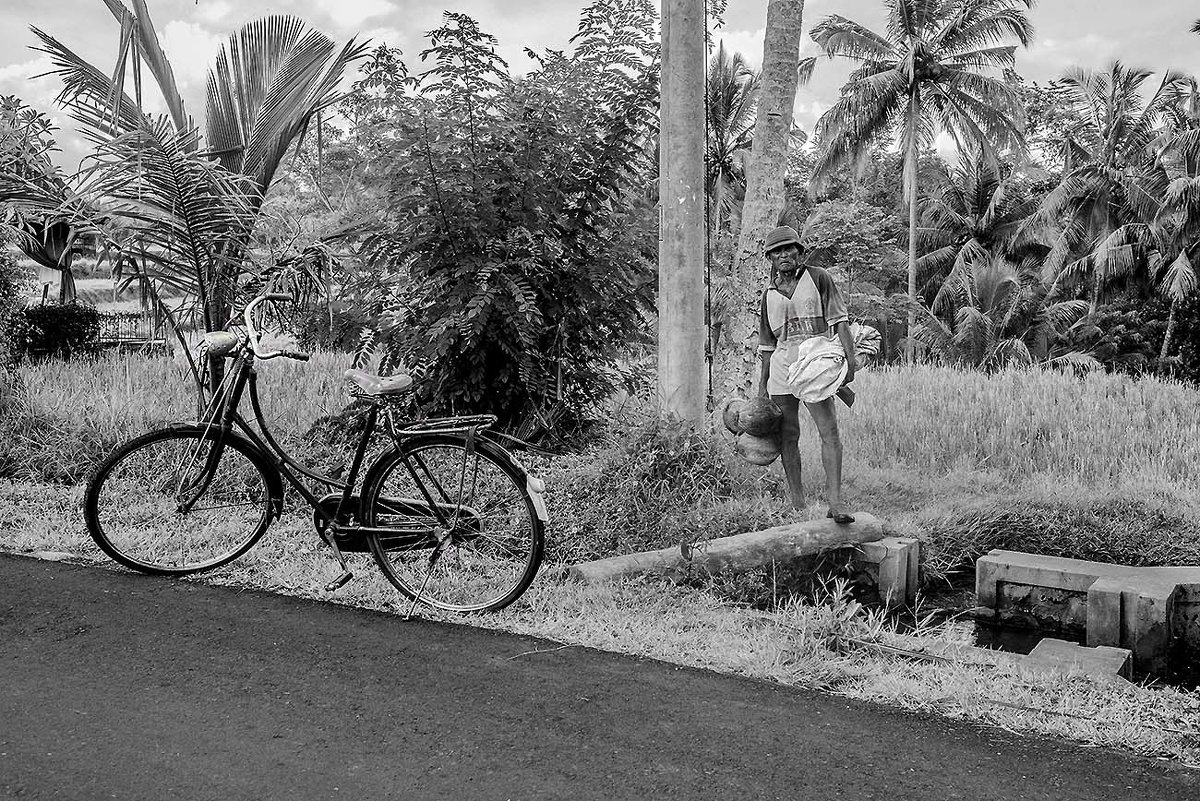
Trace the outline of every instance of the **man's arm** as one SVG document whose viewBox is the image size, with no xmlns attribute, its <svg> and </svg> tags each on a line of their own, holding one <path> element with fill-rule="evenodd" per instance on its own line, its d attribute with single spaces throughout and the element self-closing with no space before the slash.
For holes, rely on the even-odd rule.
<svg viewBox="0 0 1200 801">
<path fill-rule="evenodd" d="M 764 292 L 760 304 L 760 326 L 758 351 L 761 359 L 761 367 L 758 394 L 763 397 L 768 395 L 767 387 L 772 353 L 776 350 L 777 341 L 769 322 L 766 303 L 766 292 Z"/>
<path fill-rule="evenodd" d="M 772 351 L 760 351 L 761 361 L 761 368 L 758 395 L 764 397 L 768 395 L 767 384 L 769 374 Z"/>
<path fill-rule="evenodd" d="M 850 333 L 849 323 L 845 321 L 836 324 L 835 329 L 840 341 L 846 356 L 847 372 L 844 384 L 850 383 L 853 379 L 857 369 L 857 362 L 853 339 Z"/>
</svg>

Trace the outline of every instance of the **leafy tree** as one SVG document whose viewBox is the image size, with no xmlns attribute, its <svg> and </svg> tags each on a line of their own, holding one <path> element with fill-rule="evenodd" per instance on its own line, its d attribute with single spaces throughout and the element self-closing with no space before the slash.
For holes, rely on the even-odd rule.
<svg viewBox="0 0 1200 801">
<path fill-rule="evenodd" d="M 585 9 L 571 55 L 553 51 L 534 56 L 538 67 L 522 79 L 513 79 L 494 49 L 495 41 L 466 16 L 446 13 L 444 26 L 428 34 L 432 46 L 421 55 L 434 65 L 420 77 L 405 111 L 395 121 L 387 228 L 364 242 L 363 254 L 380 279 L 371 297 L 374 320 L 359 352 L 360 361 L 378 349 L 385 368 L 403 363 L 427 373 L 422 399 L 430 411 L 492 411 L 510 424 L 575 411 L 606 396 L 621 379 L 620 360 L 631 344 L 648 341 L 646 323 L 652 313 L 654 214 L 644 191 L 658 90 L 657 33 L 653 6 L 646 0 L 602 0 Z"/>
<path fill-rule="evenodd" d="M 48 117 L 24 103 L 21 99 L 11 95 L 0 97 L 0 177 L 0 202 L 9 194 L 25 194 L 44 199 L 48 208 L 27 209 L 5 203 L 5 225 L 15 233 L 16 246 L 39 265 L 60 272 L 59 302 L 66 303 L 75 299 L 75 284 L 72 266 L 78 231 L 69 209 L 61 207 L 59 201 L 69 195 L 68 179 L 49 157 L 56 149 L 55 130 Z"/>
<path fill-rule="evenodd" d="M 1026 47 L 1033 32 L 1025 12 L 1033 0 L 885 0 L 886 28 L 882 35 L 840 15 L 828 16 L 812 30 L 812 37 L 830 57 L 844 56 L 858 63 L 836 104 L 819 120 L 816 131 L 822 152 L 813 176 L 818 186 L 840 163 L 856 161 L 879 140 L 898 138 L 904 161 L 903 184 L 910 211 L 910 230 L 908 295 L 915 303 L 917 264 L 918 160 L 921 148 L 931 148 L 938 130 L 949 131 L 962 146 L 977 146 L 994 161 L 1001 150 L 1023 151 L 1020 106 L 1011 86 L 983 72 L 1014 67 L 1016 47 L 1002 44 L 1013 39 Z M 915 306 L 909 317 L 910 329 L 915 321 Z M 906 349 L 912 358 L 912 343 Z"/>
<path fill-rule="evenodd" d="M 18 355 L 14 338 L 14 330 L 16 319 L 24 305 L 24 299 L 32 293 L 34 284 L 33 277 L 13 256 L 9 247 L 10 243 L 8 236 L 0 235 L 0 367 L 6 368 L 17 359 Z"/>
<path fill-rule="evenodd" d="M 1093 126 L 1089 125 L 1085 115 L 1070 99 L 1062 81 L 1052 80 L 1044 85 L 1028 82 L 1012 69 L 1005 71 L 1006 79 L 1014 88 L 1023 105 L 1025 122 L 1024 135 L 1029 151 L 1030 163 L 1013 165 L 1017 172 L 1025 172 L 1033 180 L 1040 184 L 1048 184 L 1047 191 L 1059 182 L 1064 174 L 1072 169 L 1099 145 Z"/>
<path fill-rule="evenodd" d="M 896 216 L 866 202 L 857 200 L 830 200 L 815 204 L 800 230 L 802 239 L 809 249 L 808 260 L 833 271 L 846 298 L 852 319 L 872 322 L 885 337 L 879 358 L 887 360 L 893 338 L 892 333 L 901 329 L 907 308 L 907 299 L 903 296 L 905 276 L 903 252 L 898 245 L 904 227 Z"/>
</svg>

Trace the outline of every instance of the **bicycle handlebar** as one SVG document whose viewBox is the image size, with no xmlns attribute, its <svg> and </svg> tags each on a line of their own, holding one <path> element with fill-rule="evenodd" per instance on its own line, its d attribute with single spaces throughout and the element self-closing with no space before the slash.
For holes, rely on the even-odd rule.
<svg viewBox="0 0 1200 801">
<path fill-rule="evenodd" d="M 261 303 L 267 301 L 290 301 L 294 299 L 290 293 L 267 293 L 256 297 L 248 303 L 243 312 L 243 317 L 248 333 L 248 340 L 252 350 L 256 357 L 263 360 L 280 357 L 289 358 L 301 361 L 309 361 L 310 354 L 294 351 L 279 350 L 267 351 L 261 350 L 259 346 L 260 333 L 253 324 L 252 311 Z"/>
</svg>

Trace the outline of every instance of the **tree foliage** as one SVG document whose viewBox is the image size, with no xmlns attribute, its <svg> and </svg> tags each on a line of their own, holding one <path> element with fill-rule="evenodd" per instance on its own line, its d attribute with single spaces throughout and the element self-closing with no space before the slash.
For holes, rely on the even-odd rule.
<svg viewBox="0 0 1200 801">
<path fill-rule="evenodd" d="M 1099 364 L 1091 355 L 1060 347 L 1069 331 L 1087 316 L 1087 302 L 1080 300 L 1054 301 L 1050 299 L 1034 261 L 1015 264 L 1001 256 L 970 257 L 958 265 L 940 289 L 931 309 L 923 309 L 923 319 L 914 331 L 915 338 L 927 346 L 935 357 L 950 363 L 985 370 L 996 370 L 1014 366 L 1063 365 L 1079 369 L 1097 369 Z"/>
<path fill-rule="evenodd" d="M 427 35 L 431 46 L 420 55 L 434 65 L 418 77 L 392 123 L 387 229 L 366 239 L 362 254 L 376 271 L 373 301 L 374 318 L 358 357 L 380 350 L 385 366 L 404 364 L 427 372 L 423 401 L 434 411 L 492 411 L 510 423 L 567 408 L 575 409 L 606 396 L 621 379 L 619 361 L 630 345 L 645 340 L 654 284 L 652 199 L 645 189 L 658 92 L 657 34 L 653 6 L 645 0 L 601 0 L 584 10 L 573 52 L 530 53 L 538 66 L 518 80 L 494 51 L 495 40 L 464 15 L 446 13 L 443 26 Z M 385 81 L 405 80 L 403 69 Z"/>
</svg>

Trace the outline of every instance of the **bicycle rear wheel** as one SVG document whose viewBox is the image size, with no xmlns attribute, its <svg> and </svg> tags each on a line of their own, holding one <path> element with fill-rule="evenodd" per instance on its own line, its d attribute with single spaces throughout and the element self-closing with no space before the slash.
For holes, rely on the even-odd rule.
<svg viewBox="0 0 1200 801">
<path fill-rule="evenodd" d="M 254 545 L 272 521 L 273 485 L 256 449 L 239 439 L 226 436 L 220 454 L 213 454 L 219 434 L 198 428 L 173 428 L 154 431 L 129 441 L 100 464 L 89 481 L 85 495 L 85 518 L 88 531 L 102 551 L 124 566 L 149 574 L 182 575 L 217 568 L 242 555 Z"/>
<path fill-rule="evenodd" d="M 463 437 L 450 434 L 433 434 L 410 438 L 380 457 L 363 484 L 363 520 L 368 529 L 392 529 L 391 535 L 367 530 L 368 543 L 382 572 L 404 595 L 440 609 L 462 613 L 499 610 L 519 597 L 532 582 L 543 556 L 544 526 L 526 484 L 526 473 L 502 450 L 478 439 L 469 453 Z"/>
</svg>

